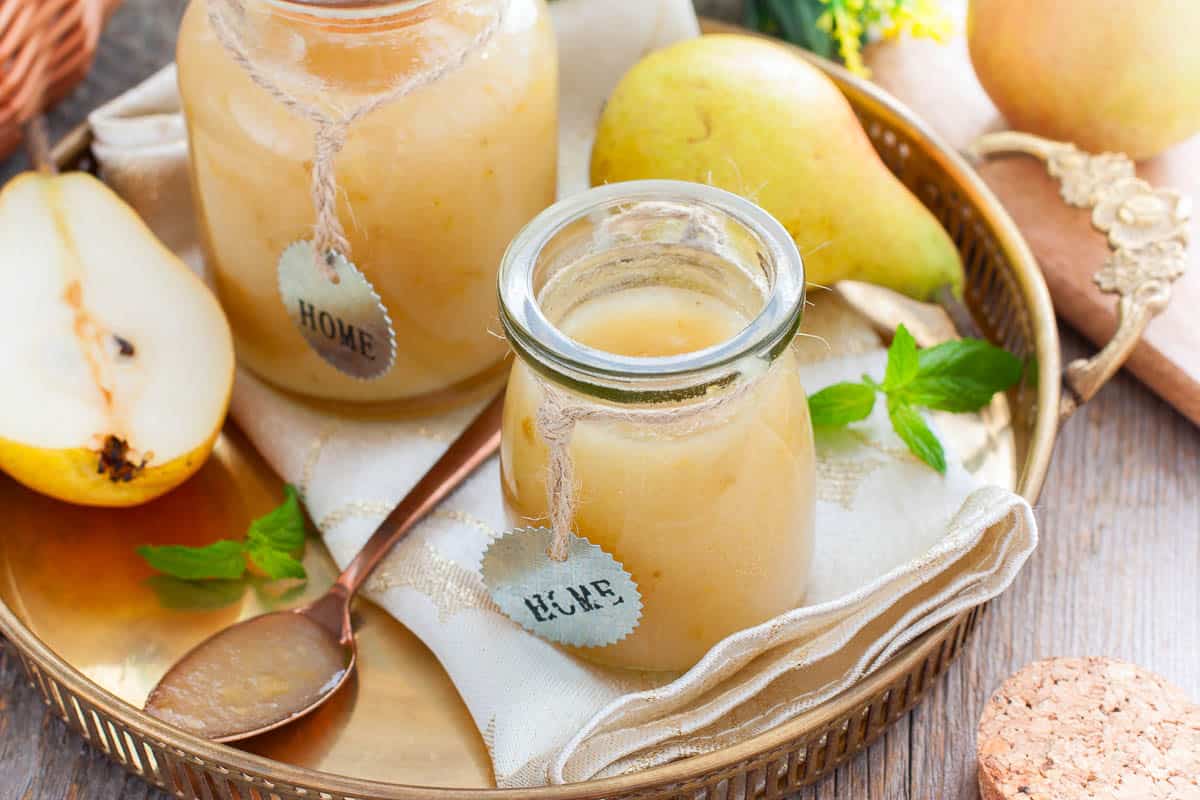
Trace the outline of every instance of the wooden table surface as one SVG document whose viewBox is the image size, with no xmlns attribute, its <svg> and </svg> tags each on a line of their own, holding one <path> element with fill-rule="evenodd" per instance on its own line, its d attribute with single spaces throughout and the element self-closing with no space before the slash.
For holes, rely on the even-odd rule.
<svg viewBox="0 0 1200 800">
<path fill-rule="evenodd" d="M 1012 588 L 990 607 L 977 634 L 930 697 L 863 754 L 799 797 L 826 800 L 880 800 L 978 797 L 974 773 L 974 728 L 987 697 L 1008 674 L 1031 660 L 1056 655 L 1106 655 L 1132 660 L 1158 672 L 1200 700 L 1200 431 L 1124 373 L 1064 427 L 1049 479 L 1037 508 L 1043 543 Z M 30 688 L 13 654 L 0 644 L 0 798 L 27 800 L 166 800 L 167 796 L 130 777 L 50 715 Z M 175 31 L 185 0 L 126 0 L 104 35 L 90 81 L 52 114 L 51 128 L 60 135 L 82 119 L 88 111 L 170 60 Z M 737 0 L 697 0 L 702 11 L 734 17 Z M 1080 338 L 1064 329 L 1063 338 L 1068 357 L 1084 352 Z M 25 167 L 19 156 L 0 166 L 0 180 Z"/>
</svg>

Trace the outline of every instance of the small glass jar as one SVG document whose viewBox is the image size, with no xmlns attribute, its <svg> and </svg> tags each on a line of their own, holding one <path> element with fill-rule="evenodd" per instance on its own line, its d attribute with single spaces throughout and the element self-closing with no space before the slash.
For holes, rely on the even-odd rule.
<svg viewBox="0 0 1200 800">
<path fill-rule="evenodd" d="M 394 404 L 443 395 L 499 374 L 506 346 L 495 334 L 495 279 L 500 257 L 512 236 L 555 197 L 557 133 L 557 70 L 555 40 L 543 0 L 192 0 L 182 23 L 177 53 L 180 89 L 188 123 L 194 189 L 209 267 L 234 333 L 240 360 L 258 375 L 291 392 L 335 401 Z M 337 214 L 350 244 L 350 259 L 374 286 L 390 315 L 397 344 L 396 362 L 383 377 L 364 381 L 341 373 L 311 350 L 288 316 L 279 294 L 276 264 L 289 244 L 312 238 L 316 216 L 312 187 L 316 124 L 285 107 L 253 80 L 214 29 L 209 14 L 225 13 L 249 60 L 294 96 L 328 113 L 345 112 L 423 73 L 437 78 L 350 123 L 344 145 L 333 163 L 337 186 Z"/>
<path fill-rule="evenodd" d="M 815 459 L 808 407 L 792 345 L 804 305 L 803 264 L 792 240 L 780 223 L 746 200 L 709 186 L 672 181 L 640 181 L 598 187 L 552 206 L 527 226 L 508 247 L 500 272 L 501 321 L 517 357 L 507 390 L 501 453 L 503 491 L 513 525 L 549 527 L 547 485 L 548 451 L 537 416 L 547 389 L 576 405 L 679 412 L 671 423 L 612 420 L 612 413 L 576 423 L 568 447 L 577 491 L 572 530 L 613 555 L 636 580 L 644 604 L 641 622 L 623 641 L 580 651 L 581 656 L 612 666 L 652 670 L 687 670 L 721 639 L 798 606 L 805 596 L 813 546 Z M 723 393 L 734 393 L 726 404 L 714 404 Z"/>
</svg>

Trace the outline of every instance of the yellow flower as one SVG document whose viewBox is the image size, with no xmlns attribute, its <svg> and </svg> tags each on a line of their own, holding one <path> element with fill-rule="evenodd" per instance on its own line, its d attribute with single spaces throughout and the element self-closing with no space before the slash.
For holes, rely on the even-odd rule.
<svg viewBox="0 0 1200 800">
<path fill-rule="evenodd" d="M 945 43 L 953 32 L 953 23 L 949 16 L 939 8 L 935 0 L 910 0 L 901 3 L 891 12 L 892 25 L 884 34 L 892 36 L 902 33 L 921 38 L 929 38 Z"/>
<path fill-rule="evenodd" d="M 844 8 L 835 8 L 833 12 L 834 26 L 833 34 L 838 44 L 840 54 L 847 68 L 851 71 L 861 75 L 867 75 L 867 70 L 861 59 L 860 43 L 863 30 L 863 26 L 859 18 L 851 14 L 849 10 Z"/>
<path fill-rule="evenodd" d="M 875 28 L 881 29 L 885 37 L 905 35 L 945 42 L 953 31 L 953 21 L 938 5 L 937 0 L 821 0 L 828 8 L 817 21 L 818 28 L 829 34 L 837 44 L 842 59 L 849 71 L 864 77 L 870 76 L 861 58 L 861 44 L 865 32 Z"/>
</svg>

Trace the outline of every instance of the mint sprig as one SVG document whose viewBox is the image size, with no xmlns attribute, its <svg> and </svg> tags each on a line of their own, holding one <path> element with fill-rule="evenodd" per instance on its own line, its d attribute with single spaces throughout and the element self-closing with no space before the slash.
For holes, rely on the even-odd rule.
<svg viewBox="0 0 1200 800">
<path fill-rule="evenodd" d="M 158 571 L 184 580 L 217 579 L 237 579 L 246 571 L 244 552 L 245 548 L 241 541 L 221 540 L 205 546 L 193 547 L 180 545 L 144 546 L 137 548 L 137 553 L 152 567 Z"/>
<path fill-rule="evenodd" d="M 950 341 L 919 351 L 910 332 L 900 324 L 888 352 L 888 360 L 882 385 L 865 374 L 861 383 L 845 382 L 831 385 L 809 397 L 809 409 L 814 426 L 840 427 L 866 418 L 872 413 L 877 393 L 886 397 L 888 415 L 894 429 L 913 454 L 943 475 L 946 470 L 944 448 L 917 409 L 925 408 L 958 413 L 977 411 L 987 405 L 996 393 L 1008 389 L 1020 380 L 1023 371 L 1022 362 L 1010 353 L 985 341 L 971 338 Z"/>
<path fill-rule="evenodd" d="M 307 579 L 306 570 L 295 554 L 303 548 L 306 532 L 304 515 L 295 488 L 288 484 L 285 488 L 285 499 L 282 504 L 250 524 L 245 540 L 219 540 L 207 545 L 195 547 L 178 545 L 140 546 L 136 551 L 152 568 L 167 575 L 184 580 L 229 580 L 241 578 L 247 570 L 247 560 L 271 580 L 288 578 Z"/>
</svg>

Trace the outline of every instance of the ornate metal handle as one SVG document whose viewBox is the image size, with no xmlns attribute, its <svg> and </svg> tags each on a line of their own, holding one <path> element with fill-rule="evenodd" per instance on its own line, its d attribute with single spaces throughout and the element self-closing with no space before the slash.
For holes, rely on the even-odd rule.
<svg viewBox="0 0 1200 800">
<path fill-rule="evenodd" d="M 978 159 L 994 154 L 1025 153 L 1045 161 L 1050 175 L 1060 180 L 1062 198 L 1073 207 L 1092 208 L 1092 225 L 1104 233 L 1113 252 L 1093 278 L 1102 292 L 1119 294 L 1117 329 L 1108 344 L 1091 358 L 1072 361 L 1064 371 L 1060 417 L 1063 421 L 1100 389 L 1125 363 L 1150 321 L 1169 304 L 1172 283 L 1186 271 L 1187 224 L 1191 213 L 1190 198 L 1172 189 L 1156 189 L 1135 176 L 1134 162 L 1122 153 L 1088 154 L 1071 145 L 1019 132 L 999 132 L 982 136 L 970 147 L 970 155 Z"/>
</svg>

